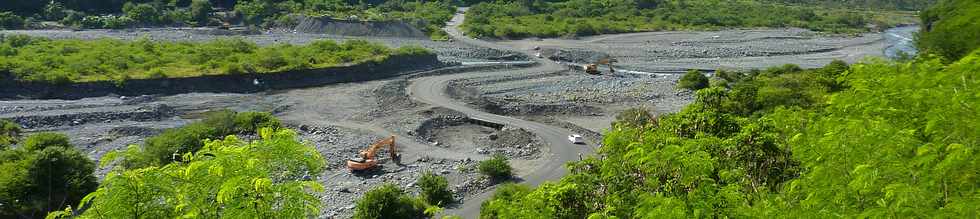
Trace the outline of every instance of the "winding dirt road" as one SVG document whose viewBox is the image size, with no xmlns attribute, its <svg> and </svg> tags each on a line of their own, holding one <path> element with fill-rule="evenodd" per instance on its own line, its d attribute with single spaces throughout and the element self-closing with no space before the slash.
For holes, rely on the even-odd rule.
<svg viewBox="0 0 980 219">
<path fill-rule="evenodd" d="M 593 146 L 572 144 L 567 140 L 567 136 L 572 133 L 569 130 L 549 125 L 484 112 L 470 107 L 460 101 L 449 97 L 446 91 L 449 82 L 454 80 L 498 74 L 502 75 L 517 74 L 546 74 L 564 70 L 562 66 L 549 61 L 539 61 L 539 65 L 532 68 L 517 70 L 507 70 L 496 72 L 489 72 L 467 73 L 427 77 L 414 79 L 408 88 L 409 95 L 418 101 L 447 108 L 461 112 L 472 118 L 523 128 L 529 130 L 537 135 L 549 145 L 550 153 L 541 166 L 530 167 L 531 171 L 527 174 L 517 176 L 522 183 L 533 186 L 537 186 L 544 182 L 558 180 L 568 172 L 564 166 L 567 162 L 579 159 L 582 156 L 593 153 Z M 469 197 L 458 207 L 447 211 L 448 214 L 461 216 L 465 218 L 479 218 L 481 203 L 486 200 L 493 194 L 493 189 L 480 194 Z M 447 30 L 454 39 L 469 44 L 503 50 L 525 53 L 527 52 L 487 42 L 466 37 L 457 29 L 462 22 L 464 9 L 462 9 L 447 26 Z"/>
</svg>

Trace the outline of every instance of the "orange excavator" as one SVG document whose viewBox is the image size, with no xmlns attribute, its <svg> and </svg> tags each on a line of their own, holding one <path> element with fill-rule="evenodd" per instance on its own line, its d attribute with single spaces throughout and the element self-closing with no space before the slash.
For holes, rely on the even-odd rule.
<svg viewBox="0 0 980 219">
<path fill-rule="evenodd" d="M 596 75 L 602 74 L 601 73 L 598 69 L 598 65 L 603 64 L 608 66 L 611 74 L 616 72 L 612 66 L 612 63 L 616 63 L 617 61 L 616 59 L 612 58 L 603 58 L 598 60 L 598 61 L 594 63 L 586 64 L 584 67 L 586 73 Z"/>
<path fill-rule="evenodd" d="M 385 146 L 389 146 L 389 151 L 393 159 L 397 162 L 400 156 L 397 154 L 395 142 L 395 136 L 391 136 L 381 140 L 373 144 L 367 149 L 359 152 L 359 157 L 352 159 L 348 159 L 347 164 L 348 168 L 352 171 L 357 171 L 370 169 L 378 165 L 378 160 L 376 157 L 378 150 Z"/>
</svg>

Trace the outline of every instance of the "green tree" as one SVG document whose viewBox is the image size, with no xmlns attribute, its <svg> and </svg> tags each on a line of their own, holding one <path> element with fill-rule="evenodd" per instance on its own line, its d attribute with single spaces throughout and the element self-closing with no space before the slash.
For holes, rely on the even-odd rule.
<svg viewBox="0 0 980 219">
<path fill-rule="evenodd" d="M 79 218 L 171 218 L 175 217 L 240 218 L 301 218 L 312 217 L 319 213 L 320 201 L 314 194 L 322 191 L 322 185 L 313 180 L 325 167 L 326 163 L 315 148 L 298 142 L 296 134 L 290 130 L 275 130 L 266 128 L 259 132 L 261 140 L 246 143 L 233 136 L 220 140 L 208 141 L 203 148 L 196 152 L 184 153 L 181 163 L 171 163 L 164 166 L 125 170 L 117 169 L 108 174 L 99 189 L 86 196 L 78 206 L 90 206 Z"/>
<path fill-rule="evenodd" d="M 262 24 L 265 19 L 270 17 L 275 14 L 276 10 L 273 4 L 266 0 L 246 0 L 244 1 L 240 1 L 235 4 L 234 10 L 242 15 L 246 24 L 253 25 L 257 25 Z"/>
<path fill-rule="evenodd" d="M 678 81 L 677 88 L 681 89 L 698 90 L 708 87 L 709 83 L 709 79 L 703 74 L 700 71 L 692 69 L 690 70 Z"/>
<path fill-rule="evenodd" d="M 161 19 L 161 12 L 157 8 L 150 4 L 135 4 L 128 2 L 123 6 L 123 11 L 127 17 L 140 24 L 147 25 L 156 24 L 160 23 Z"/>
<path fill-rule="evenodd" d="M 357 201 L 353 218 L 358 219 L 404 218 L 427 218 L 432 216 L 425 213 L 427 207 L 423 200 L 409 196 L 404 191 L 393 184 L 384 184 L 365 193 L 363 197 Z"/>
<path fill-rule="evenodd" d="M 43 17 L 48 20 L 59 21 L 66 17 L 67 16 L 66 11 L 67 9 L 61 3 L 53 1 L 49 2 L 44 8 Z"/>
<path fill-rule="evenodd" d="M 190 4 L 190 14 L 192 19 L 195 26 L 204 26 L 208 25 L 210 18 L 210 14 L 213 9 L 210 1 L 206 0 L 193 0 Z"/>
<path fill-rule="evenodd" d="M 429 204 L 443 207 L 446 206 L 454 201 L 453 194 L 448 188 L 448 181 L 445 177 L 434 174 L 430 172 L 426 172 L 418 179 L 418 184 L 421 189 L 421 197 L 426 200 Z"/>
<path fill-rule="evenodd" d="M 490 159 L 482 161 L 478 163 L 478 171 L 494 180 L 506 180 L 512 178 L 512 168 L 509 163 L 507 157 L 501 154 L 494 154 Z"/>
<path fill-rule="evenodd" d="M 0 197 L 0 213 L 0 217 L 9 218 L 16 217 L 37 218 L 42 217 L 50 211 L 60 210 L 66 206 L 79 201 L 86 194 L 95 190 L 97 183 L 93 174 L 95 165 L 89 158 L 70 145 L 66 145 L 59 138 L 50 138 L 56 134 L 42 133 L 29 136 L 25 144 L 30 146 L 0 151 Z"/>
<path fill-rule="evenodd" d="M 21 17 L 11 12 L 0 12 L 0 29 L 18 29 L 23 28 L 24 24 L 24 19 Z"/>
</svg>

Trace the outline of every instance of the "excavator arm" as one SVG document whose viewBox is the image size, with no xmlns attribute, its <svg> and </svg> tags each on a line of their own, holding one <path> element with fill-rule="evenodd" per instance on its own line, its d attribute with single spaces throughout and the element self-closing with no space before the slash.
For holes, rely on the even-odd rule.
<svg viewBox="0 0 980 219">
<path fill-rule="evenodd" d="M 347 164 L 350 170 L 363 170 L 372 168 L 376 166 L 378 162 L 376 158 L 377 151 L 384 147 L 388 146 L 392 158 L 397 160 L 399 156 L 398 156 L 395 143 L 395 136 L 391 136 L 381 140 L 373 144 L 368 148 L 359 152 L 360 158 L 359 160 L 348 160 Z"/>
</svg>

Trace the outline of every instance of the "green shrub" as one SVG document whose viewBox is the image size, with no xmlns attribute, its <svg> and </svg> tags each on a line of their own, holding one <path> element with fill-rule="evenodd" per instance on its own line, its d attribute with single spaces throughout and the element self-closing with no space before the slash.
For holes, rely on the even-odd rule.
<svg viewBox="0 0 980 219">
<path fill-rule="evenodd" d="M 67 10 L 61 3 L 53 1 L 49 2 L 44 8 L 43 17 L 48 20 L 56 21 L 60 21 L 61 20 L 67 16 L 66 10 Z"/>
<path fill-rule="evenodd" d="M 178 159 L 181 154 L 196 151 L 202 147 L 205 139 L 219 139 L 235 133 L 235 114 L 233 111 L 223 110 L 208 113 L 205 119 L 187 125 L 179 128 L 169 129 L 158 135 L 148 138 L 145 142 L 143 148 L 145 158 L 136 157 L 124 159 L 123 165 L 129 168 L 166 164 Z"/>
<path fill-rule="evenodd" d="M 321 183 L 315 181 L 327 164 L 314 147 L 298 142 L 295 131 L 263 129 L 258 140 L 244 141 L 232 136 L 208 142 L 199 152 L 182 154 L 187 158 L 183 163 L 173 163 L 159 167 L 124 170 L 117 170 L 107 173 L 98 192 L 91 193 L 81 202 L 69 202 L 83 211 L 72 212 L 71 209 L 54 213 L 48 216 L 74 216 L 80 218 L 128 218 L 137 215 L 141 218 L 172 218 L 176 215 L 192 218 L 312 218 L 318 215 L 322 206 L 319 196 L 323 191 Z"/>
<path fill-rule="evenodd" d="M 281 127 L 280 121 L 270 113 L 266 112 L 244 112 L 238 113 L 235 117 L 235 125 L 237 133 L 254 133 L 261 128 L 270 128 L 277 129 Z"/>
<path fill-rule="evenodd" d="M 479 162 L 478 167 L 478 171 L 483 174 L 495 180 L 506 180 L 512 178 L 512 168 L 509 164 L 507 157 L 501 154 L 495 154 L 490 159 Z"/>
<path fill-rule="evenodd" d="M 27 150 L 35 151 L 39 151 L 49 147 L 58 147 L 71 148 L 68 137 L 62 134 L 50 132 L 43 132 L 41 133 L 33 134 L 27 137 L 23 142 L 22 147 Z"/>
<path fill-rule="evenodd" d="M 156 24 L 160 23 L 161 19 L 161 12 L 157 8 L 150 4 L 135 4 L 131 2 L 127 2 L 122 9 L 128 18 L 133 20 L 133 22 L 140 24 L 147 25 L 152 24 Z"/>
<path fill-rule="evenodd" d="M 524 185 L 513 183 L 505 183 L 498 187 L 491 198 L 481 203 L 480 212 L 480 218 L 502 218 L 499 211 L 511 210 L 504 207 L 495 205 L 494 200 L 504 200 L 508 201 L 513 200 L 520 200 L 533 191 L 530 187 Z"/>
<path fill-rule="evenodd" d="M 11 12 L 0 12 L 0 29 L 19 29 L 23 28 L 24 24 L 24 19 L 21 17 Z"/>
<path fill-rule="evenodd" d="M 73 27 L 83 27 L 83 19 L 86 17 L 84 13 L 71 10 L 65 10 L 65 15 L 59 22 L 62 24 Z"/>
<path fill-rule="evenodd" d="M 689 71 L 678 81 L 677 88 L 681 89 L 698 90 L 709 87 L 709 79 L 703 74 L 699 71 L 693 69 Z"/>
<path fill-rule="evenodd" d="M 445 177 L 434 174 L 430 172 L 426 172 L 418 179 L 418 184 L 421 189 L 421 197 L 427 201 L 430 205 L 434 205 L 444 207 L 453 202 L 454 202 L 453 194 L 448 188 L 448 181 Z"/>
<path fill-rule="evenodd" d="M 50 211 L 60 210 L 81 200 L 83 196 L 95 190 L 97 182 L 93 174 L 95 166 L 92 160 L 62 139 L 63 135 L 51 134 L 37 134 L 30 137 L 23 148 L 7 150 L 0 150 L 0 204 L 0 218 L 41 218 Z"/>
<path fill-rule="evenodd" d="M 6 119 L 0 119 L 0 150 L 4 150 L 11 145 L 17 143 L 20 137 L 21 128 L 18 124 Z"/>
<path fill-rule="evenodd" d="M 130 169 L 151 166 L 161 165 L 180 160 L 182 154 L 198 151 L 205 143 L 207 139 L 219 139 L 240 133 L 254 133 L 263 128 L 280 129 L 281 125 L 280 121 L 269 113 L 263 112 L 246 112 L 238 113 L 228 110 L 206 112 L 203 119 L 178 128 L 169 129 L 158 135 L 146 139 L 141 149 L 137 147 L 115 152 L 103 159 L 111 161 L 117 157 L 121 157 L 123 166 Z"/>
<path fill-rule="evenodd" d="M 408 219 L 415 218 L 427 218 L 431 216 L 425 213 L 426 206 L 424 201 L 407 195 L 404 191 L 393 184 L 386 183 L 365 193 L 363 197 L 357 201 L 353 218 L 358 219 L 404 218 Z"/>
<path fill-rule="evenodd" d="M 198 26 L 205 26 L 209 23 L 210 15 L 213 9 L 210 1 L 206 0 L 193 0 L 190 4 L 190 16 L 192 19 L 193 25 Z"/>
</svg>

